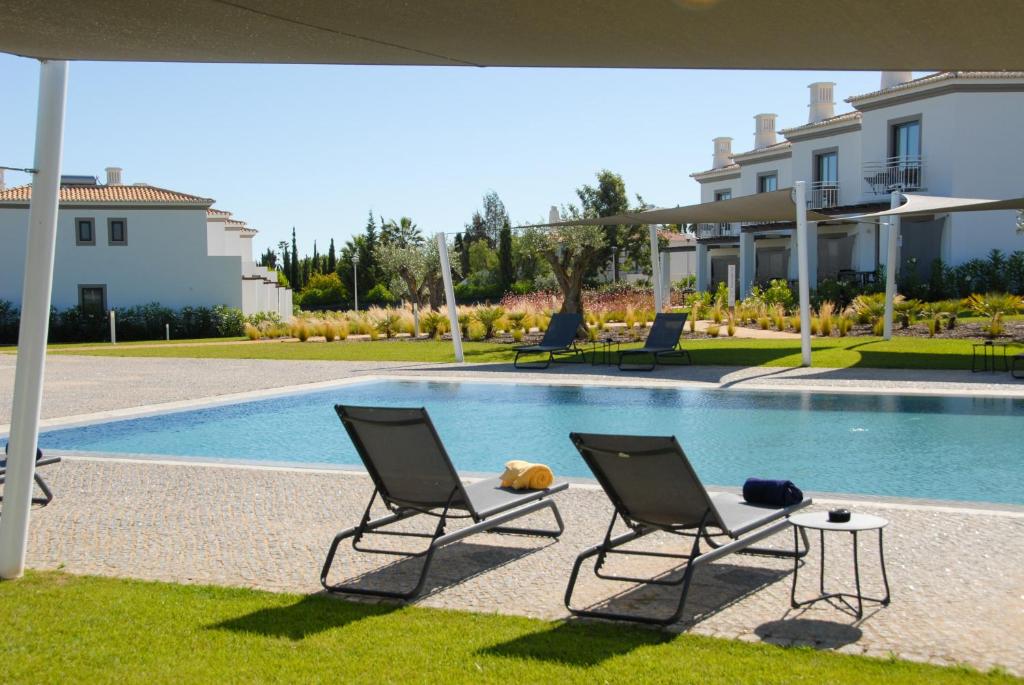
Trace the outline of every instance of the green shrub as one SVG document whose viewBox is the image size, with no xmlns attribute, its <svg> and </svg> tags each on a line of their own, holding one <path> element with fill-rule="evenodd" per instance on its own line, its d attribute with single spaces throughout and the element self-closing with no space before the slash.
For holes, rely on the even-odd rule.
<svg viewBox="0 0 1024 685">
<path fill-rule="evenodd" d="M 489 339 L 493 337 L 496 326 L 499 321 L 505 314 L 504 308 L 499 307 L 478 307 L 472 316 L 475 321 L 481 324 L 484 330 L 484 338 Z"/>
</svg>

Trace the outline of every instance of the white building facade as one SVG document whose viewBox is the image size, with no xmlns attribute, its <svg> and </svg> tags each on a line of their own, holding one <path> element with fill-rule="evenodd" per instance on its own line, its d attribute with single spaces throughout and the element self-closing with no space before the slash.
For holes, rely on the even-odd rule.
<svg viewBox="0 0 1024 685">
<path fill-rule="evenodd" d="M 172 308 L 224 305 L 241 309 L 247 315 L 262 312 L 276 313 L 286 320 L 292 316 L 291 290 L 278 285 L 275 273 L 252 262 L 252 238 L 256 231 L 231 218 L 230 213 L 210 208 L 214 200 L 142 184 L 122 185 L 120 168 L 107 169 L 107 184 L 99 184 L 94 177 L 63 177 L 60 194 L 52 303 L 57 310 L 80 306 L 104 311 L 153 303 Z M 19 309 L 22 296 L 31 186 L 0 187 L 0 300 L 12 301 Z"/>
<path fill-rule="evenodd" d="M 808 184 L 808 207 L 837 219 L 812 225 L 810 259 L 812 289 L 822 279 L 869 281 L 885 263 L 886 228 L 883 222 L 842 219 L 889 207 L 892 190 L 941 196 L 1001 199 L 1019 196 L 1024 188 L 1024 130 L 1021 125 L 1024 108 L 1024 72 L 942 72 L 915 79 L 910 72 L 883 72 L 880 90 L 846 99 L 854 110 L 835 115 L 832 82 L 811 83 L 808 123 L 780 130 L 782 140 L 777 139 L 775 114 L 755 115 L 755 147 L 748 152 L 732 153 L 730 138 L 715 138 L 712 169 L 691 175 L 701 186 L 702 203 L 791 186 L 797 180 Z M 796 276 L 794 227 L 791 223 L 700 225 L 696 226 L 698 289 L 712 289 L 725 279 L 729 263 L 737 265 L 737 291 L 747 295 L 753 285 L 777 278 L 793 281 Z M 1024 249 L 1024 237 L 1016 232 L 1017 213 L 1010 211 L 926 216 L 902 221 L 896 270 L 914 269 L 922 280 L 927 278 L 936 259 L 954 266 L 997 250 L 1007 253 Z"/>
</svg>

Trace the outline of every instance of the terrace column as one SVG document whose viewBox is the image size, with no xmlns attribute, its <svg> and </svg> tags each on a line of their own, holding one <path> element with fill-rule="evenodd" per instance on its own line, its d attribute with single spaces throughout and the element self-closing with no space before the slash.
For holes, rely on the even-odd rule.
<svg viewBox="0 0 1024 685">
<path fill-rule="evenodd" d="M 663 297 L 662 274 L 660 263 L 660 253 L 657 226 L 651 223 L 649 230 L 652 271 L 652 282 L 654 294 L 654 306 L 656 314 L 663 311 Z"/>
<path fill-rule="evenodd" d="M 754 237 L 754 233 L 744 232 L 741 231 L 739 237 L 739 251 L 740 287 L 739 298 L 742 299 L 749 296 L 752 287 L 756 278 L 756 251 Z"/>
<path fill-rule="evenodd" d="M 436 235 L 443 281 L 445 289 L 445 294 L 450 323 L 452 340 L 456 362 L 463 363 L 464 357 L 456 303 L 446 237 L 443 232 L 438 232 Z"/>
<path fill-rule="evenodd" d="M 811 353 L 810 325 L 808 235 L 807 208 L 805 182 L 799 181 L 794 183 L 793 198 L 795 204 L 799 302 L 801 326 L 801 353 L 803 366 L 810 366 L 812 361 Z"/>
<path fill-rule="evenodd" d="M 810 290 L 817 290 L 818 261 L 818 222 L 808 222 L 807 228 L 808 284 Z"/>
<path fill-rule="evenodd" d="M 0 578 L 9 579 L 20 577 L 24 569 L 42 397 L 55 253 L 68 66 L 67 61 L 41 61 L 34 168 L 29 214 L 29 230 L 25 261 L 21 311 L 3 511 L 0 521 Z"/>
<path fill-rule="evenodd" d="M 884 311 L 883 336 L 885 340 L 892 340 L 893 323 L 894 300 L 896 293 L 896 283 L 897 257 L 900 228 L 900 220 L 898 216 L 888 216 L 888 222 L 886 260 L 885 262 L 886 276 L 885 301 Z M 891 209 L 898 208 L 902 202 L 900 191 L 893 191 L 891 195 Z"/>
<path fill-rule="evenodd" d="M 696 291 L 701 292 L 708 290 L 709 278 L 708 250 L 707 245 L 698 242 L 695 251 Z"/>
</svg>

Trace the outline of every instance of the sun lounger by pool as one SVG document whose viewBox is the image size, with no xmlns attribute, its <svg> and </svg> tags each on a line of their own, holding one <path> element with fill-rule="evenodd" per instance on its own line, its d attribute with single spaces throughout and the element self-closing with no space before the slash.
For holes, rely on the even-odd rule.
<svg viewBox="0 0 1024 685">
<path fill-rule="evenodd" d="M 577 313 L 557 313 L 552 316 L 547 330 L 539 344 L 515 347 L 516 355 L 514 361 L 514 368 L 535 369 L 546 369 L 554 362 L 564 362 L 579 363 L 584 361 L 583 351 L 576 345 L 577 332 L 582 324 L 582 316 Z M 522 365 L 519 360 L 520 356 L 525 355 L 539 354 L 548 356 L 541 362 L 529 362 Z"/>
<path fill-rule="evenodd" d="M 62 459 L 59 457 L 44 457 L 42 451 L 37 449 L 36 458 L 36 470 L 33 478 L 43 495 L 42 497 L 32 497 L 32 503 L 39 504 L 44 506 L 50 503 L 54 497 L 51 489 L 38 471 L 38 467 L 59 463 Z M 7 471 L 6 459 L 0 459 L 0 484 L 4 484 L 6 479 Z M 5 456 L 8 450 L 5 446 Z M 4 498 L 0 496 L 0 502 Z"/>
<path fill-rule="evenodd" d="M 788 528 L 786 516 L 812 503 L 808 498 L 793 506 L 779 508 L 751 505 L 735 494 L 707 492 L 674 437 L 652 437 L 571 433 L 571 439 L 614 505 L 612 520 L 603 542 L 581 553 L 575 562 L 565 594 L 565 606 L 575 615 L 666 625 L 676 622 L 683 614 L 693 574 L 697 568 L 735 552 L 759 554 L 792 558 L 806 555 L 807 539 L 804 533 L 802 550 L 780 550 L 756 548 L 751 545 Z M 644 584 L 682 586 L 674 612 L 662 618 L 572 607 L 571 601 L 582 563 L 595 556 L 594 572 L 598 578 Z M 686 561 L 681 578 L 642 578 L 606 574 L 601 568 L 612 554 L 682 559 Z M 658 531 L 693 539 L 688 552 L 682 554 L 621 547 Z M 628 528 L 627 532 L 612 536 L 618 519 Z M 706 543 L 708 549 L 702 550 L 701 541 Z"/>
<path fill-rule="evenodd" d="M 557 537 L 562 533 L 564 526 L 556 504 L 549 496 L 568 487 L 567 483 L 555 483 L 545 490 L 515 490 L 502 488 L 498 476 L 467 485 L 462 483 L 425 409 L 357 407 L 337 405 L 335 409 L 353 442 L 375 485 L 374 492 L 359 524 L 340 533 L 334 538 L 322 569 L 321 582 L 327 591 L 408 599 L 418 595 L 423 588 L 435 551 L 444 546 L 483 531 Z M 362 552 L 424 558 L 417 582 L 410 591 L 383 590 L 329 583 L 328 578 L 339 544 L 351 537 L 353 549 Z M 370 534 L 430 539 L 426 550 L 410 552 L 359 547 L 359 543 Z M 557 526 L 556 531 L 507 527 L 503 524 L 543 509 L 550 509 Z M 433 532 L 411 532 L 407 530 L 384 530 L 392 524 L 420 515 L 434 518 Z M 390 514 L 371 520 L 371 509 L 378 496 Z M 471 525 L 450 532 L 445 529 L 455 519 L 467 519 Z"/>
<path fill-rule="evenodd" d="M 681 359 L 685 358 L 687 364 L 692 362 L 688 351 L 682 348 L 680 341 L 688 314 L 684 313 L 660 313 L 656 316 L 644 345 L 640 348 L 624 350 L 620 353 L 619 362 L 619 370 L 641 370 L 648 371 L 653 370 L 659 361 L 666 358 Z M 650 365 L 637 365 L 623 366 L 627 359 L 635 356 L 651 357 Z"/>
</svg>

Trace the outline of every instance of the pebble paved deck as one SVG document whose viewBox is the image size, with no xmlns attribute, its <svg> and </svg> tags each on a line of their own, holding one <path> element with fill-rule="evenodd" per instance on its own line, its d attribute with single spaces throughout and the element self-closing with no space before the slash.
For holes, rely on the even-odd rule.
<svg viewBox="0 0 1024 685">
<path fill-rule="evenodd" d="M 371 490 L 369 478 L 357 473 L 100 459 L 71 458 L 44 471 L 58 497 L 51 505 L 34 510 L 28 564 L 35 568 L 64 568 L 69 572 L 307 592 L 319 592 L 318 573 L 329 541 L 337 530 L 356 524 Z M 673 629 L 753 641 L 799 644 L 879 656 L 898 655 L 942 664 L 963 662 L 983 669 L 998 665 L 1024 675 L 1024 656 L 1017 637 L 1024 634 L 1024 509 L 926 506 L 883 501 L 858 501 L 848 506 L 891 519 L 885 546 L 894 604 L 883 609 L 868 605 L 863 621 L 823 602 L 798 612 L 788 609 L 793 562 L 734 554 L 697 573 L 687 614 Z M 52 418 L 371 374 L 438 373 L 491 377 L 508 370 L 506 365 L 463 367 L 407 364 L 115 358 L 50 357 L 43 413 Z M 602 538 L 611 506 L 594 486 L 575 486 L 557 497 L 568 528 L 560 541 L 483 533 L 439 552 L 422 605 L 555 618 L 566 616 L 561 597 L 575 554 Z M 640 377 L 656 384 L 686 381 L 725 387 L 806 387 L 964 392 L 1020 396 L 1023 384 L 1009 385 L 1000 375 L 851 369 L 843 371 L 693 367 Z M 580 585 L 582 603 L 653 612 L 669 609 L 666 593 L 599 581 L 590 575 Z M 394 584 L 413 578 L 414 564 L 371 557 L 358 558 L 344 547 L 342 566 L 366 584 Z M 838 586 L 853 587 L 848 535 L 829 537 L 828 574 Z M 861 541 L 863 579 L 866 593 L 880 592 L 874 536 L 865 534 Z M 553 368 L 561 379 L 619 382 L 637 377 L 599 368 Z M 14 357 L 0 355 L 0 433 L 9 419 Z M 812 554 L 800 572 L 800 597 L 815 593 L 818 565 L 816 538 L 812 538 Z M 672 573 L 672 566 L 631 558 L 630 573 Z M 650 539 L 663 549 L 678 549 L 678 541 Z M 774 537 L 772 544 L 789 546 L 793 538 L 788 534 Z M 516 378 L 546 377 L 519 373 Z"/>
</svg>

